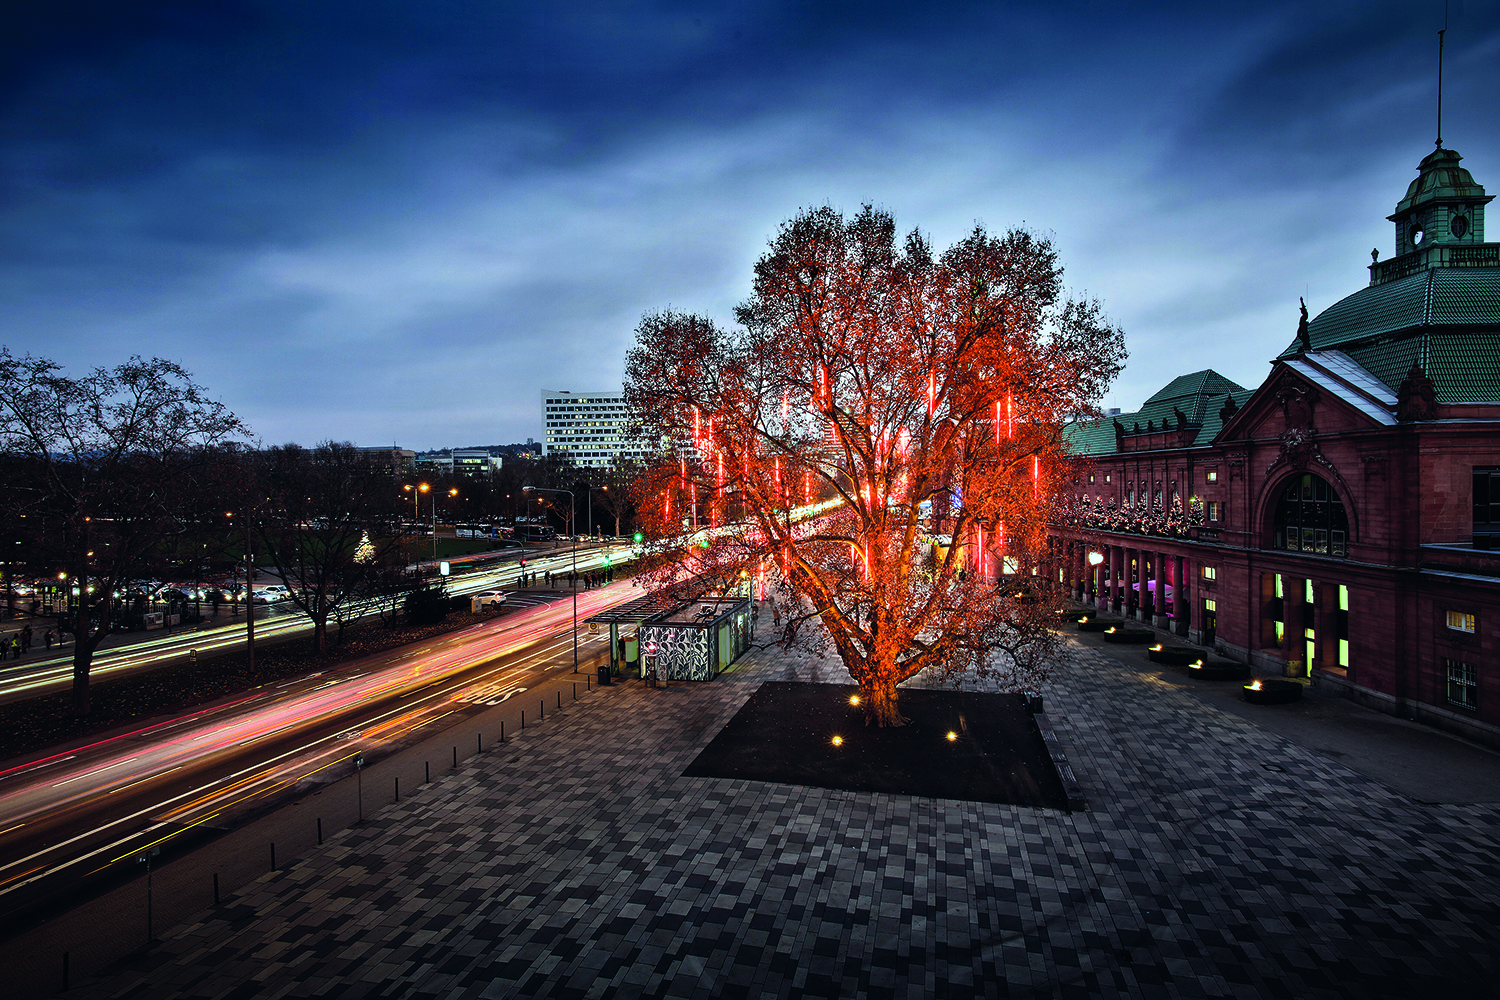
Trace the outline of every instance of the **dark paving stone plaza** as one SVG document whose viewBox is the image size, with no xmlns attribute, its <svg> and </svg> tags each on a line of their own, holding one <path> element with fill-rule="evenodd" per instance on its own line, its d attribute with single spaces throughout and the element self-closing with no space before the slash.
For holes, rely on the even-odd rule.
<svg viewBox="0 0 1500 1000">
<path fill-rule="evenodd" d="M 485 755 L 163 934 L 158 944 L 66 994 L 86 998 L 461 997 L 1459 997 L 1495 995 L 1500 963 L 1500 792 L 1489 787 L 1494 755 L 1409 726 L 1422 760 L 1453 772 L 1435 775 L 1436 804 L 1381 781 L 1380 755 L 1400 754 L 1403 729 L 1370 726 L 1381 742 L 1361 741 L 1358 726 L 1340 728 L 1337 752 L 1290 739 L 1242 708 L 1231 710 L 1127 658 L 1075 642 L 1045 693 L 1047 711 L 1089 802 L 1082 812 L 681 775 L 763 681 L 849 682 L 842 669 L 775 651 L 758 651 L 714 682 L 650 690 L 635 682 L 597 692 Z"/>
</svg>

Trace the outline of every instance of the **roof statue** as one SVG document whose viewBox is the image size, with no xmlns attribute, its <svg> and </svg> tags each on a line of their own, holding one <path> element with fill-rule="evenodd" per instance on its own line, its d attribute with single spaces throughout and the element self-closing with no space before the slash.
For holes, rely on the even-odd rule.
<svg viewBox="0 0 1500 1000">
<path fill-rule="evenodd" d="M 1311 342 L 1309 330 L 1309 313 L 1304 298 L 1299 297 L 1300 309 L 1300 317 L 1297 332 L 1297 336 L 1303 352 L 1311 350 Z"/>
</svg>

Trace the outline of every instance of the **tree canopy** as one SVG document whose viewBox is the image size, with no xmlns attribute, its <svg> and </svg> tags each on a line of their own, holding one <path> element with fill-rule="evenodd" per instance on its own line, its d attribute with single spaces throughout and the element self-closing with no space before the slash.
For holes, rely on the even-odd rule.
<svg viewBox="0 0 1500 1000">
<path fill-rule="evenodd" d="M 730 585 L 743 579 L 772 601 L 780 641 L 831 644 L 862 689 L 868 722 L 899 726 L 896 685 L 926 668 L 1007 672 L 1017 686 L 1034 686 L 1056 641 L 1041 579 L 1013 585 L 1038 559 L 1052 497 L 1067 473 L 1061 428 L 1070 420 L 1098 416 L 1097 403 L 1125 360 L 1123 333 L 1108 322 L 1098 301 L 1064 295 L 1056 250 L 1048 240 L 1020 229 L 994 236 L 980 226 L 940 255 L 917 230 L 898 242 L 893 216 L 868 206 L 849 219 L 829 207 L 805 210 L 782 225 L 755 267 L 752 291 L 729 330 L 704 317 L 668 310 L 644 316 L 626 365 L 626 393 L 647 437 L 669 445 L 639 481 L 640 518 L 654 541 L 656 581 L 685 588 Z"/>
</svg>

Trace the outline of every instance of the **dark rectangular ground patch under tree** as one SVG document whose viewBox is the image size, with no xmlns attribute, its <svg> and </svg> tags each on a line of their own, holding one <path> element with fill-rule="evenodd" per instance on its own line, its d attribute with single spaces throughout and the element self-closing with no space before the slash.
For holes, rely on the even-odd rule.
<svg viewBox="0 0 1500 1000">
<path fill-rule="evenodd" d="M 866 727 L 862 711 L 849 700 L 859 692 L 856 686 L 806 683 L 769 682 L 762 685 L 684 772 L 684 776 L 734 778 L 828 788 L 1067 809 L 1067 798 L 1040 733 L 1022 695 L 902 688 L 898 704 L 909 725 L 891 728 Z"/>
</svg>

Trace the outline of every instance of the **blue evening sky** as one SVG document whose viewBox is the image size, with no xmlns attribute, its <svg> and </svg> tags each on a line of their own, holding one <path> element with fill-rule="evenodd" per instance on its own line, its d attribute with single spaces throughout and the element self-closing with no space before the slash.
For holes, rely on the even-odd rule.
<svg viewBox="0 0 1500 1000">
<path fill-rule="evenodd" d="M 1444 1 L 1138 5 L 1099 3 L 569 3 L 183 0 L 180 4 L 56 1 L 5 14 L 0 47 L 0 344 L 81 370 L 143 353 L 179 360 L 270 443 L 332 439 L 420 448 L 540 439 L 539 390 L 615 388 L 639 316 L 668 305 L 729 319 L 774 228 L 803 206 L 877 204 L 946 247 L 977 221 L 996 231 L 1021 224 L 1054 236 L 1072 289 L 1099 297 L 1127 334 L 1132 361 L 1105 404 L 1132 409 L 1175 375 L 1207 367 L 1252 387 L 1295 333 L 1300 294 L 1315 313 L 1367 283 L 1370 248 L 1392 255 L 1391 211 L 1434 141 L 1437 41 Z M 1492 194 L 1500 187 L 1500 0 L 1452 0 L 1448 12 L 1443 137 Z"/>
</svg>

